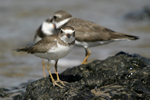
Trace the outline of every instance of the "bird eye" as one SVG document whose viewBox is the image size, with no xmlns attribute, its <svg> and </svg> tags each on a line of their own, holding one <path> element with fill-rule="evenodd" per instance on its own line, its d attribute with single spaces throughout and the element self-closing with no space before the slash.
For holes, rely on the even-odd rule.
<svg viewBox="0 0 150 100">
<path fill-rule="evenodd" d="M 61 29 L 60 33 L 62 34 L 63 32 Z"/>
<path fill-rule="evenodd" d="M 55 16 L 52 18 L 56 19 L 58 17 Z"/>
</svg>

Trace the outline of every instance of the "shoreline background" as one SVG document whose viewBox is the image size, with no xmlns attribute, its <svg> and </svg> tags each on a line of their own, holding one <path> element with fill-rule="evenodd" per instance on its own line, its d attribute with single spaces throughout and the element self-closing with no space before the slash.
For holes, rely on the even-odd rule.
<svg viewBox="0 0 150 100">
<path fill-rule="evenodd" d="M 33 38 L 36 30 L 45 19 L 52 15 L 55 11 L 60 10 L 65 10 L 73 15 L 73 17 L 76 17 L 92 21 L 103 26 L 111 29 L 118 32 L 127 33 L 133 35 L 139 36 L 141 38 L 136 41 L 122 41 L 116 42 L 101 46 L 89 48 L 92 52 L 92 53 L 88 61 L 90 62 L 96 59 L 103 60 L 110 56 L 114 55 L 120 51 L 123 51 L 131 54 L 136 53 L 146 57 L 150 58 L 150 21 L 135 21 L 125 20 L 124 17 L 127 13 L 136 11 L 141 9 L 148 5 L 150 5 L 149 0 L 126 0 L 122 1 L 118 0 L 98 0 L 100 1 L 92 0 L 94 1 L 86 0 L 79 0 L 75 1 L 71 0 L 56 1 L 42 0 L 28 0 L 24 1 L 16 0 L 1 0 L 0 3 L 0 48 L 0 87 L 6 88 L 7 87 L 17 86 L 23 82 L 26 82 L 30 80 L 35 80 L 40 79 L 43 75 L 42 67 L 41 63 L 41 59 L 32 55 L 24 53 L 20 53 L 13 51 L 13 49 L 30 45 L 33 41 Z M 74 47 L 74 48 L 69 55 L 59 60 L 58 65 L 58 72 L 60 73 L 66 69 L 75 66 L 80 65 L 85 56 L 84 48 L 79 47 Z M 54 71 L 53 62 L 51 68 L 52 74 Z M 46 71 L 47 75 L 48 75 L 47 69 Z"/>
</svg>

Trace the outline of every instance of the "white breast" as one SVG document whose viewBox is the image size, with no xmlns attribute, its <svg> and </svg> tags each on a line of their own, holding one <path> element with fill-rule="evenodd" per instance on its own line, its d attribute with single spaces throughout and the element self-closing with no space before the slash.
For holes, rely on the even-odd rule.
<svg viewBox="0 0 150 100">
<path fill-rule="evenodd" d="M 52 35 L 54 33 L 53 30 L 54 32 L 54 27 L 52 23 L 44 22 L 43 22 L 41 30 L 42 30 L 44 34 L 48 35 Z"/>
<path fill-rule="evenodd" d="M 51 60 L 55 60 L 65 57 L 69 52 L 70 54 L 70 52 L 74 46 L 74 45 L 69 46 L 65 46 L 63 45 L 57 44 L 57 47 L 54 47 L 48 50 L 47 53 L 43 54 L 44 53 L 35 53 L 34 55 L 42 58 Z"/>
</svg>

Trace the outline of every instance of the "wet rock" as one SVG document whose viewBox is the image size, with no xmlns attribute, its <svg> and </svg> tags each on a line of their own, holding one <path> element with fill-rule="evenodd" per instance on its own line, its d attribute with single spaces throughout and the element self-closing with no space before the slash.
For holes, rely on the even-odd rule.
<svg viewBox="0 0 150 100">
<path fill-rule="evenodd" d="M 9 97 L 9 94 L 6 92 L 10 90 L 9 89 L 1 88 L 0 89 L 0 97 L 4 98 L 5 97 Z"/>
<path fill-rule="evenodd" d="M 30 82 L 23 83 L 18 86 L 18 87 L 4 88 L 0 88 L 0 100 L 2 99 L 3 100 L 3 99 L 8 100 L 22 100 L 22 98 L 26 90 L 27 85 L 32 81 L 28 81 Z"/>
<path fill-rule="evenodd" d="M 124 17 L 126 19 L 136 21 L 149 21 L 150 19 L 150 6 L 146 6 L 144 7 L 139 10 L 127 13 Z"/>
<path fill-rule="evenodd" d="M 150 59 L 142 57 L 142 56 L 136 54 L 132 55 L 122 52 L 120 52 L 114 56 L 110 57 L 105 60 L 96 60 L 88 64 L 84 65 L 82 65 L 67 69 L 67 70 L 60 74 L 60 79 L 68 82 L 68 84 L 65 84 L 64 88 L 54 87 L 53 86 L 49 77 L 43 78 L 36 81 L 32 82 L 27 86 L 26 91 L 23 97 L 22 98 L 26 100 L 30 99 L 33 100 L 41 100 L 41 99 L 45 100 L 49 99 L 50 100 L 87 100 L 114 99 L 122 99 L 126 100 L 129 99 L 134 100 L 139 99 L 143 100 L 144 99 L 150 99 Z M 56 75 L 53 75 L 55 79 L 56 79 Z"/>
</svg>

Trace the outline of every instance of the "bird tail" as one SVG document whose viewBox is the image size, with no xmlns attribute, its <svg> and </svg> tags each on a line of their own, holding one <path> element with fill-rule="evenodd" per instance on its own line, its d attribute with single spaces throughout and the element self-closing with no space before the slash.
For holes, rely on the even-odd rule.
<svg viewBox="0 0 150 100">
<path fill-rule="evenodd" d="M 137 36 L 130 35 L 128 34 L 120 33 L 116 33 L 112 35 L 111 34 L 111 39 L 116 40 L 136 40 L 140 38 Z"/>
<path fill-rule="evenodd" d="M 22 51 L 23 52 L 27 52 L 29 48 L 30 47 L 25 47 L 21 48 L 13 49 L 16 50 L 18 52 Z"/>
<path fill-rule="evenodd" d="M 128 35 L 124 35 L 124 37 L 129 39 L 130 40 L 136 40 L 140 38 L 138 36 Z"/>
</svg>

